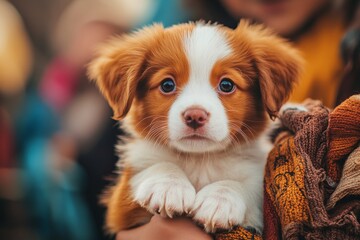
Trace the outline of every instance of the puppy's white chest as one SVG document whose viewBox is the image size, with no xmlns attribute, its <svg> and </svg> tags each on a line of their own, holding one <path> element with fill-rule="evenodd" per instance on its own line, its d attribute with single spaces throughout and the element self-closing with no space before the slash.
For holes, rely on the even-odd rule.
<svg viewBox="0 0 360 240">
<path fill-rule="evenodd" d="M 236 174 L 232 173 L 234 168 L 230 167 L 232 162 L 228 159 L 224 160 L 225 159 L 215 159 L 209 157 L 208 159 L 202 158 L 195 158 L 178 163 L 197 191 L 198 191 L 205 186 L 214 182 L 223 180 L 228 179 L 229 175 L 233 176 Z M 238 179 L 232 179 L 235 180 L 239 180 L 240 178 L 238 174 Z"/>
<path fill-rule="evenodd" d="M 162 163 L 171 163 L 179 167 L 197 190 L 199 190 L 205 186 L 214 182 L 225 180 L 231 180 L 245 183 L 246 182 L 257 181 L 257 179 L 262 179 L 264 166 L 266 161 L 266 157 L 270 146 L 263 141 L 255 142 L 250 145 L 240 149 L 236 149 L 231 152 L 221 153 L 217 154 L 181 155 L 175 153 L 166 148 L 154 148 L 152 143 L 141 140 L 127 146 L 128 157 L 126 161 L 128 165 L 132 166 L 135 172 L 139 172 L 154 165 Z"/>
</svg>

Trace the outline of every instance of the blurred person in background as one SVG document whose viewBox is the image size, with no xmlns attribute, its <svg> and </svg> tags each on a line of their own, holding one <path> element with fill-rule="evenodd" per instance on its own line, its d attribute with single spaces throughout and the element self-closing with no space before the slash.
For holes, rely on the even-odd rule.
<svg viewBox="0 0 360 240">
<path fill-rule="evenodd" d="M 14 109 L 17 105 L 15 100 L 24 93 L 25 86 L 31 72 L 33 63 L 32 47 L 24 26 L 20 15 L 12 5 L 6 1 L 0 0 L 0 97 L 0 236 L 5 239 L 31 237 L 31 231 L 26 225 L 26 214 L 17 209 L 24 209 L 22 202 L 23 189 L 20 181 L 21 173 L 19 166 L 16 160 L 15 135 L 14 125 L 13 121 Z"/>
<path fill-rule="evenodd" d="M 0 13 L 1 17 L 0 26 L 1 31 L 0 40 L 0 51 L 1 55 L 0 64 L 0 90 L 3 97 L 9 97 L 20 94 L 24 91 L 26 83 L 31 72 L 33 63 L 32 48 L 29 38 L 25 29 L 20 15 L 14 7 L 8 2 L 4 0 L 0 0 Z"/>
<path fill-rule="evenodd" d="M 348 14 L 347 19 L 349 23 L 349 27 L 345 35 L 342 40 L 341 45 L 341 54 L 344 64 L 344 74 L 341 81 L 338 91 L 336 102 L 337 105 L 346 99 L 352 94 L 360 93 L 360 79 L 359 81 L 360 73 L 360 3 L 355 0 L 351 1 L 348 1 L 346 7 Z"/>
<path fill-rule="evenodd" d="M 252 19 L 256 22 L 263 23 L 277 33 L 293 42 L 302 54 L 305 60 L 304 72 L 299 84 L 292 95 L 290 101 L 300 102 L 307 98 L 320 99 L 327 107 L 333 107 L 349 96 L 360 92 L 359 78 L 360 74 L 360 27 L 360 3 L 356 0 L 343 1 L 323 0 L 201 0 L 197 1 L 185 1 L 191 8 L 195 16 L 208 20 L 216 21 L 234 29 L 239 20 L 244 17 Z M 187 218 L 165 219 L 155 215 L 149 223 L 135 229 L 120 232 L 117 236 L 117 240 L 168 239 L 213 239 Z"/>
<path fill-rule="evenodd" d="M 321 100 L 327 107 L 334 107 L 337 102 L 337 98 L 340 94 L 344 94 L 348 97 L 356 92 L 356 89 L 352 89 L 352 92 L 344 93 L 344 89 L 340 88 L 344 74 L 344 63 L 340 53 L 340 45 L 345 33 L 354 20 L 356 21 L 355 15 L 358 3 L 358 1 L 351 0 L 347 1 L 319 0 L 291 0 L 287 1 L 281 0 L 264 0 L 260 1 L 244 0 L 248 4 L 248 15 L 257 21 L 263 23 L 281 35 L 290 39 L 301 52 L 305 60 L 305 65 L 303 75 L 290 100 L 296 102 L 300 102 L 309 97 L 315 99 Z M 237 5 L 241 4 L 241 1 L 223 0 L 228 9 L 236 9 Z M 234 11 L 230 13 L 235 17 L 239 18 L 242 14 Z"/>
<path fill-rule="evenodd" d="M 144 0 L 135 2 L 127 0 L 100 1 L 96 0 L 78 0 L 71 3 L 61 16 L 54 37 L 54 43 L 57 54 L 48 67 L 40 84 L 40 94 L 58 115 L 61 122 L 61 128 L 55 135 L 57 145 L 61 151 L 63 145 L 73 148 L 72 157 L 83 168 L 85 175 L 85 198 L 90 210 L 91 217 L 94 221 L 95 239 L 102 239 L 106 237 L 103 231 L 103 222 L 104 208 L 99 206 L 99 199 L 102 192 L 109 183 L 107 177 L 111 176 L 115 168 L 115 164 L 118 160 L 114 147 L 118 137 L 121 133 L 116 122 L 111 120 L 111 111 L 93 84 L 87 79 L 85 66 L 91 60 L 96 46 L 110 37 L 129 30 L 151 11 L 150 1 Z"/>
<path fill-rule="evenodd" d="M 52 41 L 55 51 L 55 55 L 46 68 L 40 81 L 36 80 L 30 84 L 17 118 L 17 145 L 22 166 L 26 173 L 24 179 L 29 210 L 34 220 L 33 225 L 40 239 L 105 239 L 105 235 L 102 230 L 104 209 L 99 206 L 99 196 L 104 188 L 109 181 L 105 178 L 113 173 L 117 159 L 114 152 L 114 146 L 120 132 L 115 122 L 111 120 L 111 113 L 105 102 L 93 85 L 87 80 L 85 68 L 97 45 L 113 35 L 127 31 L 143 19 L 152 8 L 148 0 L 137 1 L 138 5 L 129 0 L 114 0 L 108 1 L 90 0 L 77 0 L 71 2 L 60 16 Z"/>
<path fill-rule="evenodd" d="M 277 33 L 293 42 L 296 47 L 300 50 L 305 60 L 305 64 L 303 74 L 297 87 L 292 94 L 290 101 L 297 102 L 301 102 L 308 97 L 320 100 L 328 107 L 334 107 L 339 101 L 359 91 L 359 87 L 345 90 L 342 86 L 344 77 L 350 69 L 344 67 L 348 60 L 342 58 L 340 46 L 343 38 L 345 40 L 343 47 L 347 44 L 355 43 L 360 41 L 355 40 L 357 34 L 353 30 L 351 39 L 344 37 L 350 26 L 356 26 L 355 22 L 359 22 L 359 18 L 355 18 L 359 3 L 357 0 L 220 0 L 212 0 L 209 2 L 214 2 L 221 3 L 233 20 L 228 26 L 233 27 L 238 20 L 243 17 L 252 19 L 257 22 L 263 23 Z M 352 52 L 356 53 L 356 47 L 354 44 Z M 200 0 L 204 5 L 206 7 L 206 2 Z M 343 95 L 342 99 L 339 95 Z M 347 85 L 356 86 L 351 84 Z"/>
</svg>

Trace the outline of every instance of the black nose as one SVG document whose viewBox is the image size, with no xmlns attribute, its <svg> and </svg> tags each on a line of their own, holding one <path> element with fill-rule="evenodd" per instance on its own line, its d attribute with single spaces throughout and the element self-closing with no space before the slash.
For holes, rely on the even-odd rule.
<svg viewBox="0 0 360 240">
<path fill-rule="evenodd" d="M 205 125 L 208 120 L 208 113 L 204 110 L 200 108 L 190 108 L 183 113 L 183 118 L 186 125 L 194 129 L 200 128 L 201 127 Z"/>
</svg>

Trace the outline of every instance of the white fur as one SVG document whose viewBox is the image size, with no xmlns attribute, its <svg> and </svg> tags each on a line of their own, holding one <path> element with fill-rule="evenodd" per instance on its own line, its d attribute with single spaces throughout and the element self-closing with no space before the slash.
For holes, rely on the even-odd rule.
<svg viewBox="0 0 360 240">
<path fill-rule="evenodd" d="M 305 106 L 300 104 L 289 102 L 288 102 L 282 106 L 280 110 L 280 114 L 282 115 L 286 112 L 285 111 L 289 110 L 293 110 L 307 112 L 309 111 Z"/>
<path fill-rule="evenodd" d="M 225 148 L 229 142 L 228 135 L 229 135 L 228 120 L 224 109 L 216 91 L 210 84 L 210 74 L 215 63 L 221 59 L 231 54 L 231 49 L 227 42 L 226 37 L 220 32 L 216 26 L 202 25 L 197 25 L 193 31 L 189 35 L 185 37 L 183 41 L 185 53 L 189 62 L 190 70 L 189 80 L 179 96 L 172 106 L 169 112 L 169 132 L 170 144 L 181 151 L 190 152 L 200 152 L 218 150 Z M 203 109 L 209 113 L 209 121 L 205 127 L 205 136 L 210 140 L 197 141 L 195 145 L 194 141 L 182 139 L 186 133 L 187 127 L 182 118 L 182 113 L 192 107 L 197 107 Z"/>
<path fill-rule="evenodd" d="M 132 179 L 132 185 L 135 186 L 134 199 L 144 207 L 153 213 L 159 212 L 162 215 L 172 217 L 176 213 L 188 213 L 192 208 L 195 198 L 195 190 L 192 184 L 191 184 L 182 170 L 174 164 L 165 162 L 160 162 L 144 170 L 139 174 L 135 175 Z"/>
<path fill-rule="evenodd" d="M 133 167 L 134 175 L 130 182 L 135 200 L 152 212 L 159 212 L 164 216 L 172 217 L 175 213 L 180 214 L 191 212 L 195 220 L 203 224 L 208 231 L 213 231 L 219 228 L 230 228 L 235 225 L 252 226 L 258 230 L 262 230 L 262 196 L 264 167 L 270 146 L 263 136 L 245 144 L 229 147 L 229 132 L 227 115 L 215 89 L 211 87 L 209 80 L 211 71 L 215 63 L 231 53 L 225 37 L 215 26 L 200 25 L 195 28 L 191 34 L 184 39 L 184 48 L 191 67 L 189 81 L 173 104 L 169 112 L 169 132 L 170 146 L 163 146 L 144 139 L 136 139 L 125 146 L 125 165 Z M 209 140 L 202 140 L 184 141 L 180 139 L 186 132 L 186 126 L 182 119 L 182 113 L 187 109 L 192 107 L 200 107 L 210 113 L 210 118 L 205 128 L 204 133 Z"/>
<path fill-rule="evenodd" d="M 160 147 L 147 140 L 136 140 L 126 146 L 127 151 L 126 164 L 132 166 L 135 174 L 131 181 L 134 197 L 138 202 L 152 212 L 157 212 L 172 217 L 174 213 L 181 214 L 186 213 L 191 210 L 195 220 L 203 223 L 208 231 L 212 231 L 219 227 L 228 228 L 237 225 L 252 226 L 259 230 L 262 230 L 262 197 L 263 171 L 270 145 L 263 137 L 246 145 L 239 146 L 226 152 L 212 153 L 197 155 L 193 154 L 185 155 L 165 147 Z M 193 198 L 196 190 L 195 200 Z"/>
<path fill-rule="evenodd" d="M 242 194 L 246 190 L 239 181 L 224 180 L 213 183 L 206 186 L 197 193 L 193 209 L 194 213 L 194 219 L 203 224 L 206 230 L 210 232 L 217 228 L 227 229 L 231 228 L 235 224 L 244 223 L 245 216 L 247 208 L 251 203 L 245 201 L 248 200 L 247 194 Z"/>
</svg>

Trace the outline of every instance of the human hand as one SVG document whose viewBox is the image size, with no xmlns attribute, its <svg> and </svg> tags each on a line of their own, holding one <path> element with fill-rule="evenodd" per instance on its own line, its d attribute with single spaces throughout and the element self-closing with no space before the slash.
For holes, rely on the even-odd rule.
<svg viewBox="0 0 360 240">
<path fill-rule="evenodd" d="M 160 217 L 159 215 L 154 215 L 149 223 L 134 229 L 119 232 L 116 237 L 116 240 L 210 240 L 213 238 L 207 234 L 202 230 L 190 219 L 182 217 L 172 219 Z"/>
</svg>

